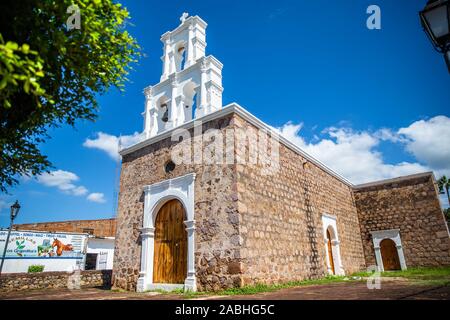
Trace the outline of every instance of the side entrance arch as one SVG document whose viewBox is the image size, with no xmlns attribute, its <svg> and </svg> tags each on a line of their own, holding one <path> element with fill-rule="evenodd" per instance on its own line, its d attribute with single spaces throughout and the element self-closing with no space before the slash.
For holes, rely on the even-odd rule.
<svg viewBox="0 0 450 320">
<path fill-rule="evenodd" d="M 385 230 L 373 231 L 371 232 L 374 248 L 377 267 L 379 271 L 398 270 L 406 270 L 407 268 L 404 255 L 403 250 L 399 229 L 391 229 L 389 230 Z"/>
<path fill-rule="evenodd" d="M 383 267 L 385 271 L 394 270 L 399 270 L 401 269 L 400 262 L 396 246 L 394 241 L 390 239 L 385 239 L 380 242 L 380 249 L 383 263 Z"/>
<path fill-rule="evenodd" d="M 336 275 L 346 275 L 341 261 L 340 244 L 337 227 L 336 218 L 334 215 L 327 214 L 323 214 L 322 217 L 323 233 L 325 248 L 325 254 L 326 266 L 329 274 Z"/>
</svg>

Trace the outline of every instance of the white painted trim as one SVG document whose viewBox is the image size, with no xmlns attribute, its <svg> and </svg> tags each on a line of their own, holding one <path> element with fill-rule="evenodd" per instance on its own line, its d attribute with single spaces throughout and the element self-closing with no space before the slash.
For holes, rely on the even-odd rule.
<svg viewBox="0 0 450 320">
<path fill-rule="evenodd" d="M 186 175 L 167 180 L 144 187 L 145 194 L 143 227 L 141 230 L 142 246 L 141 253 L 141 268 L 137 285 L 137 291 L 140 292 L 157 289 L 168 290 L 165 288 L 172 287 L 176 288 L 183 287 L 187 291 L 197 291 L 196 285 L 195 266 L 194 260 L 195 258 L 195 230 L 194 207 L 194 191 L 195 173 L 191 173 Z M 153 284 L 154 243 L 155 221 L 160 208 L 168 201 L 173 199 L 178 199 L 185 209 L 187 219 L 185 223 L 188 236 L 188 241 L 187 274 L 184 284 Z"/>
<path fill-rule="evenodd" d="M 399 229 L 391 229 L 387 230 L 372 231 L 370 232 L 372 236 L 375 254 L 376 259 L 377 267 L 379 271 L 384 271 L 384 269 L 381 252 L 380 247 L 380 242 L 385 239 L 390 239 L 395 242 L 399 259 L 401 268 L 401 270 L 407 270 L 406 262 L 404 256 L 402 244 Z"/>
<path fill-rule="evenodd" d="M 334 171 L 318 160 L 308 154 L 296 145 L 284 137 L 279 135 L 273 128 L 260 120 L 235 102 L 223 107 L 223 108 L 199 118 L 193 119 L 175 128 L 172 128 L 157 135 L 142 141 L 136 144 L 120 150 L 119 153 L 122 156 L 129 154 L 147 146 L 151 145 L 166 138 L 170 138 L 174 130 L 179 129 L 185 129 L 187 130 L 194 127 L 194 121 L 201 121 L 204 123 L 220 118 L 230 114 L 235 113 L 258 128 L 270 132 L 271 135 L 278 137 L 280 142 L 290 149 L 303 157 L 340 181 L 349 186 L 353 187 L 352 183 L 344 177 Z"/>
<path fill-rule="evenodd" d="M 340 244 L 337 227 L 336 220 L 336 216 L 324 213 L 322 216 L 323 233 L 325 249 L 326 257 L 327 268 L 329 274 L 333 274 L 329 258 L 328 245 L 327 230 L 330 228 L 332 232 L 330 232 L 332 239 L 331 243 L 332 245 L 332 255 L 334 264 L 335 274 L 338 275 L 345 275 L 345 271 L 343 267 L 342 262 L 340 250 Z"/>
</svg>

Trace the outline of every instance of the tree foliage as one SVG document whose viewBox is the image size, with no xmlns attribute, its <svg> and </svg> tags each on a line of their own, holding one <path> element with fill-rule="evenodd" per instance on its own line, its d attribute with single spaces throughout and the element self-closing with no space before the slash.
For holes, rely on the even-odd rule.
<svg viewBox="0 0 450 320">
<path fill-rule="evenodd" d="M 448 209 L 444 209 L 444 214 L 446 218 L 448 223 L 450 224 L 450 208 L 446 208 Z"/>
<path fill-rule="evenodd" d="M 450 192 L 449 194 L 450 188 L 450 181 L 444 174 L 438 181 L 438 185 L 439 191 L 441 194 L 445 194 L 447 197 L 447 199 L 450 206 Z"/>
<path fill-rule="evenodd" d="M 49 128 L 67 124 L 73 126 L 77 120 L 95 120 L 98 109 L 96 96 L 104 94 L 111 86 L 123 90 L 132 63 L 137 61 L 141 53 L 136 41 L 125 29 L 129 16 L 128 11 L 119 4 L 109 0 L 2 0 L 0 4 L 0 173 L 0 190 L 5 191 L 17 182 L 18 175 L 34 175 L 47 171 L 51 164 L 47 157 L 40 152 L 39 145 L 48 138 L 47 132 Z M 66 23 L 70 15 L 67 10 L 73 3 L 80 8 L 80 29 L 67 30 Z"/>
</svg>

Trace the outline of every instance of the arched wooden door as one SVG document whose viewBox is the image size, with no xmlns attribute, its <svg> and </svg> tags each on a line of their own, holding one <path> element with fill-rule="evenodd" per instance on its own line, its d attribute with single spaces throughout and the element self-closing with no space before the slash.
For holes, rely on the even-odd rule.
<svg viewBox="0 0 450 320">
<path fill-rule="evenodd" d="M 331 269 L 333 274 L 335 274 L 335 270 L 334 263 L 332 247 L 331 239 L 331 235 L 328 229 L 327 231 L 327 240 L 328 256 L 330 264 Z"/>
<path fill-rule="evenodd" d="M 398 254 L 396 246 L 394 241 L 390 239 L 385 239 L 380 242 L 381 257 L 382 255 L 383 266 L 385 271 L 394 270 L 400 270 L 401 268 Z"/>
<path fill-rule="evenodd" d="M 170 200 L 160 209 L 157 215 L 155 225 L 154 256 L 153 283 L 162 283 L 183 284 L 187 274 L 187 234 L 184 223 L 185 217 L 185 212 L 181 203 L 177 200 Z"/>
</svg>

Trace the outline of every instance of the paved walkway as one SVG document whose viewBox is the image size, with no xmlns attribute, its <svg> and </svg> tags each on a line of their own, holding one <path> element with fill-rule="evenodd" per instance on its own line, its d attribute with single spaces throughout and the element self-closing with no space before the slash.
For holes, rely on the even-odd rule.
<svg viewBox="0 0 450 320">
<path fill-rule="evenodd" d="M 280 290 L 272 292 L 249 295 L 219 296 L 201 296 L 194 299 L 204 300 L 229 299 L 234 300 L 245 299 L 304 300 L 383 300 L 414 299 L 427 300 L 431 299 L 450 300 L 450 286 L 428 286 L 413 284 L 400 280 L 387 280 L 382 282 L 381 289 L 368 290 L 365 282 L 347 282 L 322 285 L 305 286 Z M 14 299 L 27 300 L 67 300 L 71 299 L 82 300 L 108 300 L 112 299 L 123 300 L 127 299 L 146 300 L 153 300 L 184 299 L 183 295 L 177 294 L 140 293 L 130 292 L 118 292 L 96 288 L 90 288 L 79 290 L 57 289 L 21 291 L 6 293 L 0 293 L 0 300 Z"/>
</svg>

